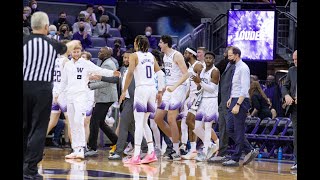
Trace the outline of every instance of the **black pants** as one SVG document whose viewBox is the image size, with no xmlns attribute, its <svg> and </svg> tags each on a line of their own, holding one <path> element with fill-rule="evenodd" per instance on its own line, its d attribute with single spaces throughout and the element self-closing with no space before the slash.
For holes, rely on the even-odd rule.
<svg viewBox="0 0 320 180">
<path fill-rule="evenodd" d="M 108 110 L 113 103 L 114 102 L 110 102 L 106 103 L 96 103 L 94 108 L 90 122 L 90 133 L 88 145 L 93 150 L 97 150 L 97 142 L 99 130 L 99 127 L 110 140 L 113 144 L 116 144 L 118 138 L 114 131 L 105 123 L 105 118 L 107 114 Z"/>
<path fill-rule="evenodd" d="M 121 156 L 124 151 L 128 136 L 128 132 L 130 132 L 131 135 L 134 136 L 135 126 L 135 122 L 133 112 L 133 99 L 125 99 L 122 106 L 123 106 L 123 110 L 121 111 L 120 118 L 121 120 L 119 126 L 119 133 L 118 140 L 116 144 L 116 148 L 115 152 Z M 146 140 L 143 137 L 141 146 L 142 152 L 147 152 L 148 149 Z"/>
<path fill-rule="evenodd" d="M 51 108 L 52 102 L 52 84 L 44 82 L 24 82 L 23 85 L 23 160 L 24 158 L 23 167 L 23 173 L 27 175 L 34 175 L 38 173 L 37 164 L 42 160 L 45 143 L 46 134 L 50 117 Z"/>
<path fill-rule="evenodd" d="M 235 144 L 235 151 L 232 155 L 231 159 L 237 162 L 239 162 L 243 150 L 245 154 L 249 153 L 253 148 L 248 141 L 245 136 L 245 122 L 247 115 L 248 109 L 249 111 L 250 105 L 249 98 L 245 98 L 241 105 L 237 114 L 232 114 L 232 109 L 236 104 L 238 100 L 238 98 L 232 98 L 230 107 L 229 108 L 227 114 L 227 130 L 228 136 L 232 138 L 234 140 Z"/>
<path fill-rule="evenodd" d="M 293 130 L 294 142 L 293 140 L 294 149 L 295 165 L 297 162 L 297 105 L 293 105 L 292 107 L 291 118 Z"/>
</svg>

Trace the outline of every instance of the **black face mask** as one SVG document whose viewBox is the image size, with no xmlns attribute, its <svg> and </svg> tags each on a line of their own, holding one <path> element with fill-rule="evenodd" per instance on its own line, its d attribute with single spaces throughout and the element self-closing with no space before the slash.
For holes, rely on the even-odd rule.
<svg viewBox="0 0 320 180">
<path fill-rule="evenodd" d="M 98 10 L 98 14 L 102 14 L 104 12 L 102 10 Z"/>
<path fill-rule="evenodd" d="M 59 20 L 57 20 L 61 23 L 66 21 L 66 18 L 59 18 Z"/>
<path fill-rule="evenodd" d="M 85 31 L 84 30 L 84 27 L 80 27 L 79 30 L 81 32 Z"/>
<path fill-rule="evenodd" d="M 235 64 L 235 60 L 233 59 L 228 59 L 229 63 L 231 64 Z"/>
<path fill-rule="evenodd" d="M 115 45 L 114 43 L 114 47 L 117 49 L 120 48 L 120 44 L 116 43 Z"/>
<path fill-rule="evenodd" d="M 61 33 L 63 33 L 63 35 L 66 31 L 66 29 L 63 29 L 62 31 L 61 29 Z"/>
<path fill-rule="evenodd" d="M 85 19 L 84 18 L 80 18 L 79 21 L 85 21 Z"/>
<path fill-rule="evenodd" d="M 271 81 L 266 80 L 268 81 L 266 81 L 266 86 L 269 87 L 270 87 L 274 86 L 275 82 Z"/>
</svg>

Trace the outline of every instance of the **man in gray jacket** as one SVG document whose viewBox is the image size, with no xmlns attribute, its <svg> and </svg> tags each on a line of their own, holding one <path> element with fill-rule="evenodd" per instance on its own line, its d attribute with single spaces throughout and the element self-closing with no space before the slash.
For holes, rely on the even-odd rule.
<svg viewBox="0 0 320 180">
<path fill-rule="evenodd" d="M 118 98 L 116 81 L 112 83 L 108 82 L 98 81 L 90 82 L 88 85 L 91 90 L 95 90 L 95 106 L 92 115 L 90 125 L 90 133 L 88 145 L 90 149 L 86 154 L 88 156 L 97 155 L 97 141 L 98 137 L 99 127 L 110 140 L 113 144 L 116 144 L 118 138 L 114 131 L 105 123 L 105 118 L 107 114 L 109 108 Z M 112 51 L 107 48 L 103 47 L 100 50 L 98 56 L 99 59 L 96 64 L 102 68 L 113 70 L 117 69 L 114 62 L 110 59 Z"/>
</svg>

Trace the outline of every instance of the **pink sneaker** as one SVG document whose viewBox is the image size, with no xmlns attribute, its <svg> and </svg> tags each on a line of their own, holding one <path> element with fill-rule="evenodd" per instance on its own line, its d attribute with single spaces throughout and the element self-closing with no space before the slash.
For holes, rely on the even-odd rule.
<svg viewBox="0 0 320 180">
<path fill-rule="evenodd" d="M 123 160 L 123 163 L 126 164 L 141 164 L 141 162 L 140 155 L 137 155 L 139 156 L 129 158 L 125 160 Z"/>
<path fill-rule="evenodd" d="M 158 160 L 156 154 L 154 150 L 151 154 L 147 154 L 141 161 L 141 164 L 146 164 L 154 162 Z"/>
</svg>

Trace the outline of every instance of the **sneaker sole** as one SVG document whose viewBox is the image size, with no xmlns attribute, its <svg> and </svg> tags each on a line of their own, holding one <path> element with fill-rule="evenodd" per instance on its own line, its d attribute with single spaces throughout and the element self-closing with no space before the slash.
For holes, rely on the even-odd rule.
<svg viewBox="0 0 320 180">
<path fill-rule="evenodd" d="M 257 153 L 252 153 L 252 154 L 248 159 L 247 161 L 243 162 L 243 165 L 247 165 L 248 164 L 253 160 L 255 159 L 255 157 L 259 154 Z"/>
</svg>

